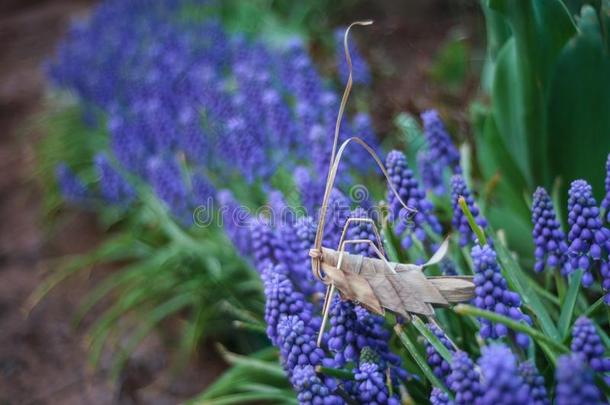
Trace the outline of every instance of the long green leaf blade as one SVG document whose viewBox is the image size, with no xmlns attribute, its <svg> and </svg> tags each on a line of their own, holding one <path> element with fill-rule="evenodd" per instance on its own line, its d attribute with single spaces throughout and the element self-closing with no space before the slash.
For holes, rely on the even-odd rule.
<svg viewBox="0 0 610 405">
<path fill-rule="evenodd" d="M 502 243 L 497 243 L 495 247 L 502 270 L 503 275 L 507 278 L 508 284 L 520 294 L 526 305 L 530 306 L 534 315 L 539 322 L 544 333 L 556 341 L 561 341 L 561 336 L 544 305 L 531 285 L 527 280 L 522 270 L 515 260 Z"/>
<path fill-rule="evenodd" d="M 452 356 L 450 352 L 435 334 L 431 332 L 429 328 L 418 318 L 414 316 L 412 323 L 418 331 L 422 334 L 441 356 L 445 360 L 451 364 Z"/>
<path fill-rule="evenodd" d="M 531 337 L 533 339 L 550 347 L 555 351 L 560 354 L 569 352 L 569 349 L 558 341 L 553 339 L 541 332 L 531 327 L 525 323 L 516 321 L 505 316 L 489 311 L 481 309 L 465 304 L 459 304 L 454 309 L 457 314 L 474 316 L 484 318 L 497 323 L 501 323 L 516 331 L 524 333 Z"/>
<path fill-rule="evenodd" d="M 418 350 L 416 346 L 407 335 L 399 324 L 395 324 L 394 329 L 399 338 L 399 339 L 411 355 L 428 380 L 435 386 L 441 389 L 451 396 L 451 394 L 447 387 L 435 376 L 432 370 L 424 358 Z"/>
<path fill-rule="evenodd" d="M 563 303 L 558 325 L 558 328 L 562 338 L 562 340 L 566 338 L 568 334 L 576 303 L 583 274 L 583 272 L 580 268 L 571 274 L 569 280 L 569 287 Z"/>
</svg>

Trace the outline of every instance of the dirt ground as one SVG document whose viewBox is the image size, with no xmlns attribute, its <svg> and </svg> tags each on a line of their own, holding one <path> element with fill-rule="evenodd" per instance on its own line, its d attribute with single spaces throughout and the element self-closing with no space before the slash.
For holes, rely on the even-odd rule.
<svg viewBox="0 0 610 405">
<path fill-rule="evenodd" d="M 178 376 L 170 375 L 162 366 L 160 360 L 169 355 L 158 339 L 152 336 L 137 353 L 119 386 L 109 384 L 103 369 L 95 371 L 88 366 L 86 349 L 84 345 L 86 326 L 76 329 L 71 325 L 71 317 L 78 303 L 96 281 L 96 277 L 78 277 L 62 285 L 29 314 L 24 311 L 25 300 L 54 265 L 54 258 L 86 251 L 101 241 L 102 235 L 92 216 L 75 212 L 65 213 L 59 226 L 51 234 L 45 229 L 41 216 L 41 197 L 34 170 L 36 141 L 43 135 L 32 123 L 39 112 L 45 85 L 39 64 L 50 54 L 71 18 L 86 13 L 93 0 L 4 0 L 0 6 L 0 165 L 0 404 L 99 404 L 132 403 L 176 404 L 200 391 L 224 368 L 213 351 L 207 351 Z M 469 27 L 477 16 L 470 1 L 456 8 L 447 6 L 447 1 L 428 2 L 421 0 L 400 3 L 387 1 L 365 6 L 357 13 L 373 17 L 383 24 L 366 42 L 366 54 L 376 63 L 384 65 L 390 73 L 381 76 L 375 85 L 373 104 L 376 125 L 383 131 L 389 128 L 392 116 L 398 111 L 416 112 L 442 101 L 457 124 L 464 123 L 465 100 L 473 90 L 471 85 L 466 86 L 463 94 L 449 99 L 442 90 L 428 84 L 426 69 L 439 46 L 454 26 Z"/>
<path fill-rule="evenodd" d="M 203 355 L 204 361 L 191 365 L 178 376 L 170 375 L 162 366 L 162 360 L 168 356 L 156 335 L 149 338 L 131 361 L 119 384 L 111 385 L 102 369 L 95 371 L 88 366 L 85 339 L 87 321 L 81 328 L 74 328 L 71 321 L 78 303 L 96 281 L 95 272 L 78 277 L 61 286 L 29 313 L 24 312 L 26 299 L 55 264 L 54 258 L 88 251 L 101 241 L 102 235 L 91 215 L 75 212 L 64 213 L 58 226 L 51 233 L 45 228 L 41 213 L 41 197 L 34 170 L 36 141 L 43 134 L 36 130 L 35 118 L 40 109 L 45 84 L 40 68 L 41 62 L 50 55 L 71 18 L 87 13 L 93 0 L 31 1 L 15 0 L 2 2 L 0 11 L 0 153 L 0 404 L 93 404 L 138 403 L 173 404 L 195 395 L 225 367 L 212 352 Z M 95 269 L 100 273 L 110 269 Z"/>
<path fill-rule="evenodd" d="M 376 73 L 372 92 L 371 111 L 378 134 L 387 134 L 394 129 L 393 119 L 398 112 L 408 112 L 415 115 L 426 109 L 437 108 L 454 131 L 453 135 L 463 137 L 468 131 L 468 102 L 476 95 L 479 84 L 478 71 L 482 63 L 484 54 L 484 24 L 478 0 L 400 0 L 362 1 L 362 6 L 351 16 L 343 17 L 348 21 L 359 19 L 372 19 L 376 22 L 369 28 L 354 33 L 362 51 L 371 65 L 376 65 Z M 431 78 L 430 67 L 435 61 L 441 47 L 451 38 L 462 37 L 469 48 L 466 79 L 457 91 L 450 91 Z"/>
</svg>

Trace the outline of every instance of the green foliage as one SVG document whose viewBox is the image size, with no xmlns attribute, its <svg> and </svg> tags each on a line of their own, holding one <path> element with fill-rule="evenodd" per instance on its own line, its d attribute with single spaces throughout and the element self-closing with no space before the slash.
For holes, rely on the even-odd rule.
<svg viewBox="0 0 610 405">
<path fill-rule="evenodd" d="M 468 74 L 469 66 L 470 49 L 464 37 L 458 33 L 454 33 L 450 39 L 444 44 L 438 52 L 429 70 L 430 78 L 447 90 L 453 92 L 458 92 L 463 86 Z"/>
<path fill-rule="evenodd" d="M 42 138 L 37 148 L 38 165 L 35 175 L 43 189 L 44 201 L 44 213 L 47 218 L 59 209 L 62 201 L 55 179 L 55 168 L 59 162 L 69 162 L 75 168 L 80 169 L 84 168 L 88 169 L 95 153 L 106 148 L 107 139 L 103 134 L 103 130 L 87 128 L 82 118 L 82 111 L 81 107 L 70 101 L 62 99 L 60 95 L 49 96 L 48 103 L 59 104 L 60 108 L 50 110 L 38 119 L 38 124 L 44 128 L 46 136 Z M 87 182 L 94 182 L 94 174 L 85 170 L 80 170 Z"/>
<path fill-rule="evenodd" d="M 551 189 L 559 183 L 561 196 L 565 196 L 570 181 L 584 177 L 591 183 L 598 198 L 603 191 L 603 167 L 610 145 L 610 120 L 607 110 L 610 100 L 610 55 L 608 51 L 608 1 L 596 2 L 596 9 L 582 1 L 570 1 L 568 7 L 560 0 L 543 1 L 525 0 L 483 0 L 482 5 L 485 14 L 488 37 L 487 61 L 482 81 L 484 90 L 490 94 L 491 105 L 487 106 L 477 103 L 472 106 L 472 118 L 478 151 L 477 155 L 483 176 L 489 181 L 497 180 L 488 217 L 493 223 L 506 229 L 510 244 L 521 252 L 531 251 L 530 247 L 516 237 L 529 229 L 529 212 L 524 195 L 530 195 L 534 188 L 539 185 Z"/>
<path fill-rule="evenodd" d="M 327 45 L 332 46 L 330 30 L 336 24 L 331 20 L 331 16 L 336 16 L 348 8 L 356 6 L 361 0 L 342 0 L 338 1 L 326 0 L 317 0 L 302 2 L 295 2 L 288 0 L 252 0 L 248 1 L 234 0 L 225 0 L 220 3 L 220 13 L 227 28 L 259 37 L 263 37 L 272 42 L 281 42 L 300 35 L 313 42 L 327 42 Z"/>
<path fill-rule="evenodd" d="M 295 396 L 278 362 L 278 352 L 272 348 L 267 348 L 246 357 L 229 352 L 220 346 L 224 359 L 233 366 L 202 393 L 187 403 L 191 405 L 214 405 L 239 404 L 250 402 L 293 404 L 297 403 Z"/>
<path fill-rule="evenodd" d="M 549 101 L 546 107 L 546 113 L 549 118 L 548 131 L 554 139 L 550 146 L 550 167 L 560 176 L 568 180 L 579 178 L 592 179 L 591 183 L 598 199 L 603 195 L 603 164 L 610 149 L 610 117 L 608 113 L 610 102 L 610 49 L 607 32 L 610 21 L 610 4 L 606 2 L 604 7 L 600 12 L 602 22 L 593 8 L 589 6 L 583 7 L 578 23 L 579 31 L 566 45 L 558 56 L 556 68 L 552 75 L 549 90 Z"/>
<path fill-rule="evenodd" d="M 246 329 L 237 336 L 227 317 L 261 324 L 263 308 L 262 289 L 255 272 L 238 256 L 221 228 L 215 226 L 185 230 L 177 224 L 165 207 L 143 184 L 134 183 L 138 190 L 139 202 L 129 209 L 103 205 L 93 207 L 111 232 L 110 237 L 91 252 L 74 257 L 63 258 L 55 270 L 31 295 L 27 307 L 32 308 L 62 281 L 94 266 L 120 266 L 120 270 L 112 272 L 102 278 L 96 286 L 83 300 L 74 317 L 75 324 L 79 324 L 88 313 L 97 308 L 103 309 L 88 331 L 91 363 L 96 366 L 104 349 L 114 353 L 112 375 L 116 378 L 131 354 L 149 333 L 172 315 L 184 319 L 183 328 L 178 338 L 179 360 L 187 359 L 197 348 L 202 340 L 213 338 L 238 347 L 256 348 L 264 343 L 259 333 L 252 333 Z M 80 108 L 71 106 L 52 113 L 42 121 L 48 132 L 40 146 L 38 174 L 46 191 L 46 214 L 55 214 L 61 206 L 61 200 L 54 177 L 54 169 L 59 162 L 69 162 L 71 166 L 80 170 L 87 184 L 95 184 L 96 174 L 88 172 L 94 154 L 107 148 L 107 135 L 104 129 L 92 129 L 84 125 Z"/>
</svg>

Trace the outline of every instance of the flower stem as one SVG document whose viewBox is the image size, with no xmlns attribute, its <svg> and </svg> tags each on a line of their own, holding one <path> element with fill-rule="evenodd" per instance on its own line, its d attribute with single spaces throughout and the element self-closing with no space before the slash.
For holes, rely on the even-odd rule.
<svg viewBox="0 0 610 405">
<path fill-rule="evenodd" d="M 461 315 L 469 315 L 484 318 L 497 323 L 501 323 L 516 331 L 523 332 L 539 342 L 560 353 L 565 353 L 569 352 L 568 348 L 548 336 L 524 323 L 513 320 L 505 316 L 496 313 L 481 309 L 465 304 L 460 304 L 454 307 L 454 311 Z"/>
<path fill-rule="evenodd" d="M 476 222 L 463 196 L 460 196 L 458 200 L 458 204 L 466 216 L 469 224 L 471 228 L 476 235 L 479 241 L 479 245 L 486 245 L 487 241 L 485 235 L 483 231 Z"/>
</svg>

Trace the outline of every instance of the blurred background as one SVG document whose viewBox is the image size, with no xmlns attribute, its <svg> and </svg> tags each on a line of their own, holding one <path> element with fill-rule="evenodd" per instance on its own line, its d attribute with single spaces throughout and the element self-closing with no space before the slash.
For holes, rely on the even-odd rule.
<svg viewBox="0 0 610 405">
<path fill-rule="evenodd" d="M 252 269 L 250 259 L 240 258 L 225 235 L 207 234 L 188 227 L 154 183 L 155 198 L 144 192 L 137 208 L 109 204 L 87 192 L 98 187 L 91 161 L 100 162 L 95 152 L 109 149 L 104 130 L 123 123 L 105 119 L 116 112 L 116 105 L 104 105 L 104 115 L 91 103 L 75 103 L 75 98 L 105 100 L 104 76 L 89 71 L 92 59 L 113 72 L 113 59 L 105 59 L 105 48 L 85 50 L 60 46 L 61 41 L 78 45 L 81 34 L 86 48 L 87 22 L 100 4 L 92 0 L 3 0 L 0 5 L 0 335 L 0 404 L 173 404 L 188 401 L 211 387 L 224 394 L 227 382 L 244 376 L 224 373 L 239 360 L 227 354 L 225 347 L 245 355 L 269 345 L 260 331 L 264 306 L 260 283 L 231 291 L 241 299 L 222 303 L 215 285 L 205 284 L 221 262 L 227 285 L 248 279 L 239 271 Z M 493 11 L 479 0 L 317 0 L 298 5 L 288 0 L 228 0 L 209 11 L 186 7 L 171 15 L 195 33 L 197 24 L 211 16 L 241 44 L 259 37 L 272 48 L 295 44 L 304 49 L 327 86 L 340 95 L 345 79 L 340 40 L 344 27 L 354 20 L 373 19 L 374 26 L 353 31 L 352 41 L 363 64 L 364 78 L 354 90 L 353 113 L 368 111 L 366 126 L 385 150 L 399 146 L 413 159 L 422 133 L 416 118 L 427 109 L 436 108 L 462 155 L 468 181 L 479 186 L 482 210 L 493 225 L 507 230 L 509 246 L 519 253 L 520 264 L 533 266 L 533 242 L 521 236 L 531 233 L 530 197 L 537 184 L 551 189 L 555 202 L 564 197 L 571 179 L 588 177 L 599 200 L 603 194 L 603 166 L 609 149 L 609 71 L 607 31 L 600 30 L 595 16 L 578 13 L 585 2 L 608 11 L 607 1 L 565 1 L 564 25 L 553 26 L 551 12 L 534 26 L 512 56 L 502 45 L 515 45 L 508 25 L 521 17 L 496 4 Z M 217 190 L 235 182 L 234 194 L 257 206 L 287 175 L 283 173 L 250 187 L 204 170 Z M 169 69 L 180 62 L 171 52 L 182 44 L 178 41 L 165 48 Z M 442 222 L 450 223 L 450 201 L 433 201 L 443 207 Z M 143 303 L 128 294 L 139 287 L 149 293 Z M 152 8 L 157 22 L 164 20 L 163 8 L 142 0 Z M 176 155 L 179 164 L 190 165 L 187 147 Z M 215 260 L 187 253 L 198 245 Z M 129 32 L 131 20 L 117 22 L 117 31 Z M 150 266 L 159 270 L 150 286 L 146 282 Z M 121 49 L 109 29 L 108 41 L 119 55 Z M 592 136 L 585 146 L 574 127 Z M 201 404 L 256 403 L 235 399 Z M 158 44 L 143 41 L 142 47 L 156 53 Z M 602 32 L 604 40 L 585 38 L 590 32 Z M 169 278 L 176 286 L 154 289 Z M 143 13 L 142 8 L 125 6 L 125 12 Z M 290 392 L 283 379 L 279 385 L 282 393 Z M 158 211 L 160 200 L 171 209 Z M 607 23 L 609 17 L 600 11 L 600 21 Z M 594 107 L 573 108 L 587 101 Z M 384 194 L 372 187 L 374 198 Z M 182 195 L 173 190 L 173 203 Z M 105 17 L 110 24 L 114 16 L 110 12 Z"/>
</svg>

